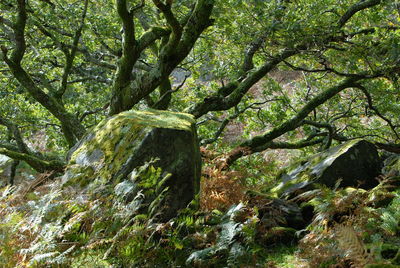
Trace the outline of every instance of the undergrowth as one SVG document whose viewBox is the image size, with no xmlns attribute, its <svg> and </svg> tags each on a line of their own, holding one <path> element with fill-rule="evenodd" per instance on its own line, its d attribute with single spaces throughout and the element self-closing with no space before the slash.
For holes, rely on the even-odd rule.
<svg viewBox="0 0 400 268">
<path fill-rule="evenodd" d="M 230 179 L 226 173 L 214 173 L 207 185 L 203 184 L 202 194 L 208 191 L 211 195 L 203 196 L 202 201 L 196 199 L 176 217 L 167 222 L 159 222 L 158 216 L 166 191 L 159 191 L 163 182 L 161 170 L 149 163 L 137 170 L 135 174 L 141 180 L 130 179 L 115 185 L 104 185 L 92 193 L 80 188 L 67 187 L 63 188 L 58 180 L 46 184 L 25 195 L 15 188 L 4 188 L 0 202 L 1 208 L 0 239 L 0 267 L 112 267 L 214 267 L 239 267 L 245 264 L 251 267 L 263 265 L 268 254 L 263 238 L 266 232 L 275 232 L 272 227 L 278 227 L 280 222 L 275 220 L 280 216 L 260 211 L 267 209 L 268 205 L 261 208 L 247 203 L 244 189 L 236 182 L 225 183 Z M 234 195 L 223 194 L 233 189 L 237 189 Z M 135 185 L 140 180 L 140 192 Z M 215 203 L 217 197 L 225 200 Z M 199 209 L 201 201 L 204 209 Z"/>
<path fill-rule="evenodd" d="M 400 202 L 399 189 L 393 185 L 393 178 L 384 178 L 378 186 L 369 191 L 353 188 L 339 188 L 339 182 L 333 190 L 323 186 L 302 194 L 290 202 L 271 198 L 266 194 L 246 190 L 242 183 L 240 173 L 209 169 L 202 180 L 200 196 L 194 200 L 174 218 L 166 222 L 160 222 L 159 217 L 166 191 L 162 186 L 168 176 L 150 162 L 136 170 L 132 177 L 115 185 L 103 185 L 91 192 L 81 188 L 63 187 L 57 179 L 26 193 L 23 188 L 7 187 L 2 189 L 0 200 L 0 267 L 225 267 L 385 267 L 395 267 L 400 264 Z M 306 226 L 293 229 L 288 221 L 292 219 L 289 211 L 297 206 L 294 202 L 305 208 L 313 208 L 313 218 Z"/>
<path fill-rule="evenodd" d="M 400 213 L 400 197 L 398 191 L 394 191 L 390 179 L 383 179 L 377 187 L 368 191 L 361 189 L 349 188 L 332 190 L 324 187 L 308 192 L 297 198 L 313 205 L 315 213 L 312 223 L 306 228 L 308 233 L 300 242 L 300 250 L 297 256 L 308 260 L 309 267 L 368 267 L 374 265 L 382 265 L 377 267 L 394 267 L 400 263 L 400 238 L 399 234 Z"/>
</svg>

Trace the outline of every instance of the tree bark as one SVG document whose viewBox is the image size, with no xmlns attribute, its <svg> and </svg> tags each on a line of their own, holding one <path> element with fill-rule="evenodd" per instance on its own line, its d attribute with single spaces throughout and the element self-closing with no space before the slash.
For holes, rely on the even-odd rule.
<svg viewBox="0 0 400 268">
<path fill-rule="evenodd" d="M 143 41 L 143 36 L 140 41 L 134 42 L 134 25 L 132 21 L 133 13 L 128 12 L 123 4 L 124 0 L 117 1 L 118 13 L 123 22 L 124 34 L 123 54 L 120 60 L 113 89 L 113 94 L 110 107 L 110 116 L 132 108 L 136 104 L 147 96 L 163 83 L 171 73 L 188 55 L 199 37 L 204 30 L 211 25 L 212 21 L 210 18 L 214 4 L 214 0 L 198 0 L 194 9 L 191 13 L 189 19 L 183 23 L 178 21 L 172 13 L 170 5 L 161 3 L 161 1 L 154 1 L 156 5 L 164 15 L 170 28 L 168 41 L 161 47 L 157 64 L 150 70 L 135 77 L 132 74 L 132 70 L 139 57 L 141 51 L 150 46 L 156 39 L 146 42 Z M 155 36 L 160 39 L 165 34 Z M 144 43 L 141 47 L 137 44 Z"/>
<path fill-rule="evenodd" d="M 20 160 L 24 161 L 37 171 L 39 172 L 43 172 L 49 170 L 54 170 L 58 171 L 63 169 L 65 165 L 66 164 L 62 162 L 57 160 L 44 160 L 36 156 L 34 156 L 30 154 L 22 153 L 14 151 L 4 148 L 0 148 L 0 154 L 6 155 L 7 156 L 15 160 Z"/>
</svg>

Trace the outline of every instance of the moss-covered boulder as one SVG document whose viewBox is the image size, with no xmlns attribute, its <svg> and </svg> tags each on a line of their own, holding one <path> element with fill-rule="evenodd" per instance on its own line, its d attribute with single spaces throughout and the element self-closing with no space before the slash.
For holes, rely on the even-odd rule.
<svg viewBox="0 0 400 268">
<path fill-rule="evenodd" d="M 195 127 L 195 121 L 191 115 L 182 113 L 154 110 L 145 111 L 126 111 L 102 121 L 79 142 L 69 153 L 69 163 L 63 178 L 63 185 L 79 185 L 93 192 L 99 191 L 104 185 L 116 185 L 130 178 L 139 186 L 140 182 L 134 181 L 135 169 L 154 159 L 158 159 L 153 165 L 160 168 L 171 175 L 162 187 L 168 189 L 165 199 L 161 217 L 164 221 L 176 215 L 177 210 L 185 207 L 193 198 L 199 188 L 201 161 Z"/>
<path fill-rule="evenodd" d="M 274 227 L 269 230 L 263 234 L 262 239 L 262 244 L 268 246 L 280 244 L 289 245 L 294 243 L 298 241 L 298 237 L 296 235 L 297 230 L 289 227 Z"/>
<path fill-rule="evenodd" d="M 378 182 L 375 178 L 379 175 L 382 166 L 382 162 L 374 145 L 364 140 L 359 139 L 347 142 L 312 156 L 306 160 L 296 164 L 290 167 L 279 175 L 280 184 L 271 190 L 278 196 L 291 196 L 302 191 L 312 189 L 315 184 L 325 185 L 329 187 L 334 187 L 338 180 L 341 179 L 340 187 L 351 186 L 358 186 L 362 188 L 368 189 L 376 186 Z"/>
</svg>

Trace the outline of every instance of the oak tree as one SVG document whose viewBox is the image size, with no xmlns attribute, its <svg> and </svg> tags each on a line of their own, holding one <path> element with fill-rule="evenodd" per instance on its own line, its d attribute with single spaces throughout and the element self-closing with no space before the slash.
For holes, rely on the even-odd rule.
<svg viewBox="0 0 400 268">
<path fill-rule="evenodd" d="M 0 65 L 0 153 L 15 159 L 24 161 L 38 171 L 62 169 L 65 164 L 64 154 L 80 140 L 87 130 L 103 118 L 131 109 L 153 108 L 187 112 L 197 118 L 202 145 L 220 144 L 227 126 L 239 121 L 244 128 L 223 160 L 226 168 L 242 156 L 277 148 L 296 149 L 312 146 L 326 149 L 334 143 L 361 137 L 369 139 L 385 150 L 399 152 L 399 86 L 398 85 L 400 50 L 399 42 L 400 2 L 384 0 L 321 1 L 301 0 L 254 0 L 248 1 L 226 0 L 151 0 L 82 1 L 60 0 L 1 0 L 0 43 L 2 51 Z"/>
</svg>

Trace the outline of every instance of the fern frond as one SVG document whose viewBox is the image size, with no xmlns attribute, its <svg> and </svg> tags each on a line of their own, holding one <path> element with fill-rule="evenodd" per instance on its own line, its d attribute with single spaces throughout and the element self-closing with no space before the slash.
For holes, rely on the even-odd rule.
<svg viewBox="0 0 400 268">
<path fill-rule="evenodd" d="M 353 227 L 341 225 L 337 225 L 336 228 L 335 237 L 338 242 L 338 248 L 345 252 L 345 257 L 352 261 L 355 267 L 359 267 L 361 268 L 368 264 L 372 262 L 372 256 L 368 252 L 363 242 L 359 238 Z"/>
</svg>

